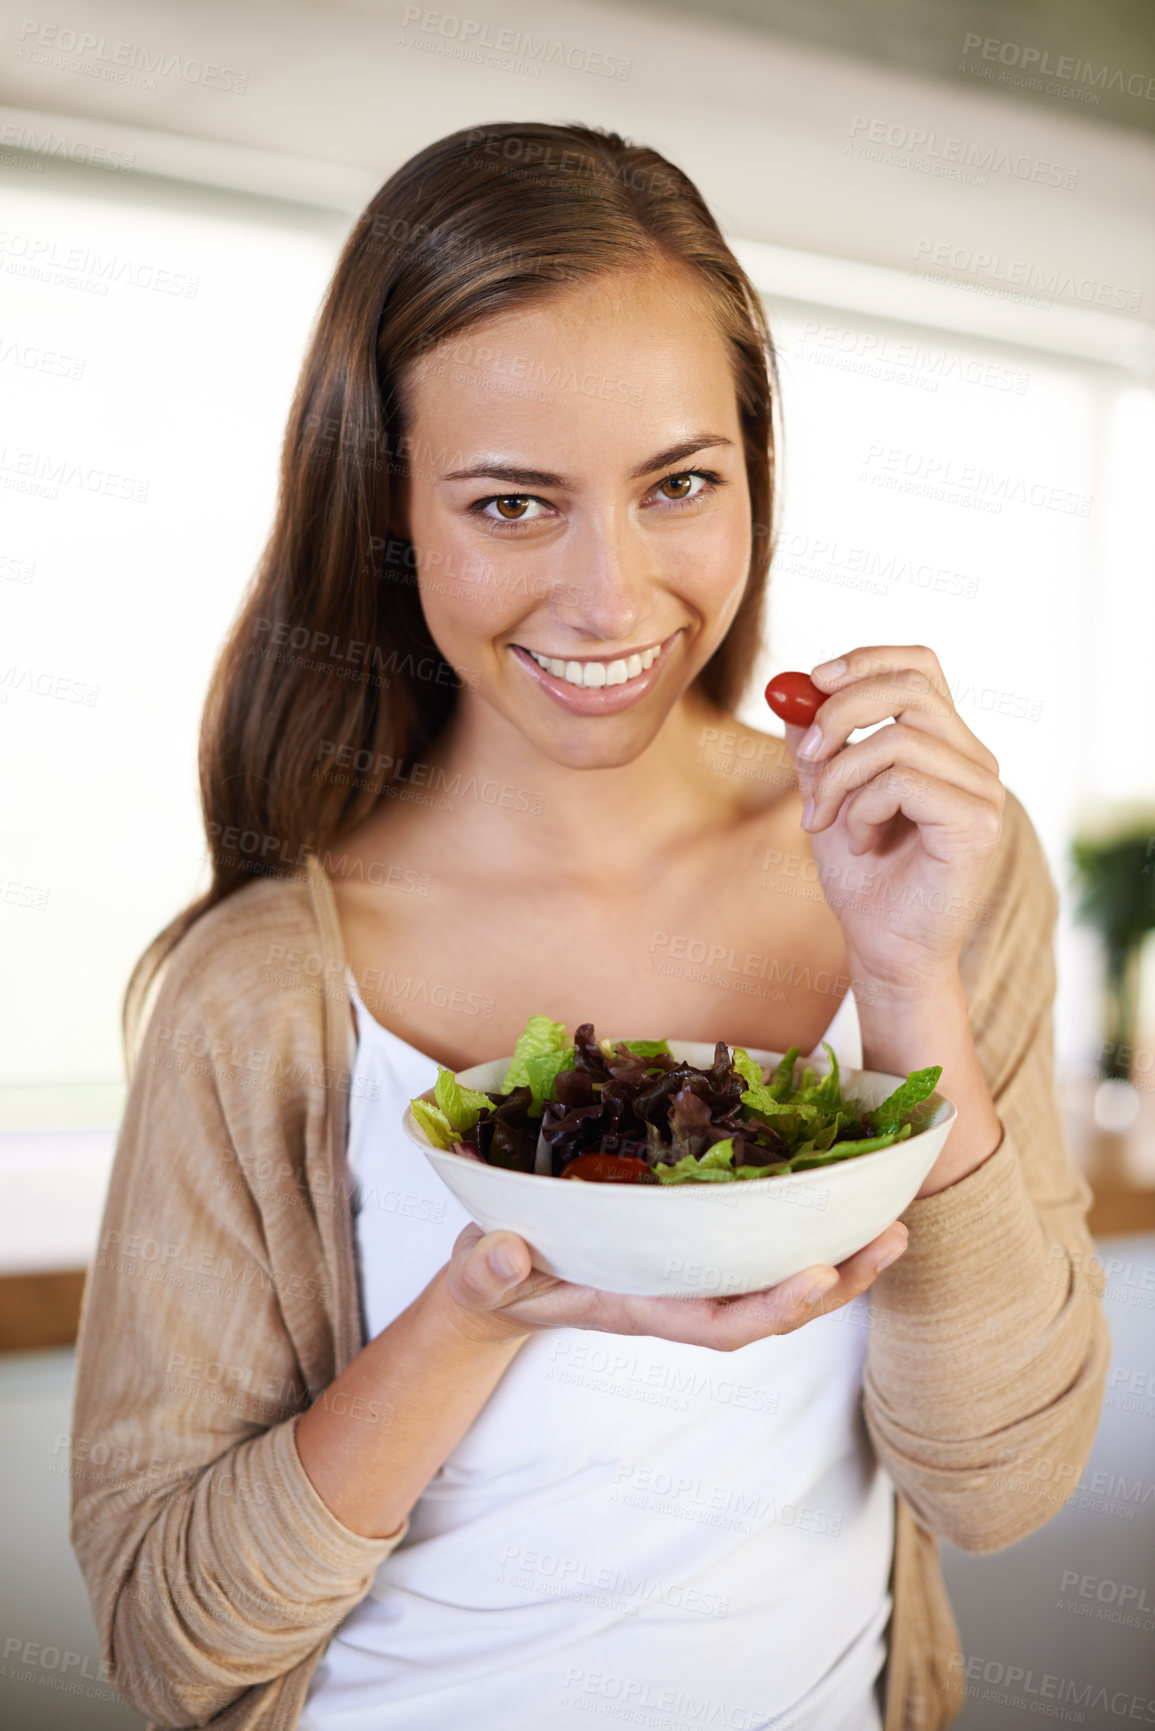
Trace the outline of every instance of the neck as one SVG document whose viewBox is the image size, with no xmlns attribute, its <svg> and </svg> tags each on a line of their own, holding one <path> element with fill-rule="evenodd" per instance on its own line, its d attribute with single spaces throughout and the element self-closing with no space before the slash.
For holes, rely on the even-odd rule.
<svg viewBox="0 0 1155 1731">
<path fill-rule="evenodd" d="M 618 871 L 631 876 L 670 847 L 699 833 L 707 802 L 707 780 L 698 767 L 704 726 L 724 724 L 728 720 L 699 695 L 688 690 L 674 705 L 654 739 L 631 761 L 612 767 L 583 768 L 557 763 L 492 707 L 467 689 L 461 693 L 453 718 L 426 757 L 438 772 L 431 784 L 435 790 L 447 782 L 462 789 L 453 812 L 443 816 L 452 830 L 455 855 L 464 847 L 485 858 L 515 855 L 526 866 L 572 877 L 602 879 Z"/>
</svg>

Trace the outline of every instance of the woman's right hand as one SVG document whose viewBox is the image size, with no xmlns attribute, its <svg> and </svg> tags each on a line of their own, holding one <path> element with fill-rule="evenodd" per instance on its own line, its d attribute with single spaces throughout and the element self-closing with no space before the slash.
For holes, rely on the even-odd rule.
<svg viewBox="0 0 1155 1731">
<path fill-rule="evenodd" d="M 480 1344 L 523 1339 L 546 1328 L 575 1327 L 613 1334 L 651 1336 L 728 1352 L 762 1338 L 791 1332 L 819 1316 L 839 1308 L 868 1289 L 879 1272 L 906 1249 L 908 1229 L 897 1220 L 841 1265 L 815 1265 L 772 1287 L 747 1294 L 712 1297 L 656 1297 L 623 1295 L 565 1281 L 533 1268 L 526 1241 L 508 1230 L 485 1232 L 474 1222 L 463 1229 L 455 1243 L 451 1259 L 440 1274 L 447 1315 L 455 1328 Z M 508 1259 L 508 1274 L 490 1259 L 499 1251 Z"/>
</svg>

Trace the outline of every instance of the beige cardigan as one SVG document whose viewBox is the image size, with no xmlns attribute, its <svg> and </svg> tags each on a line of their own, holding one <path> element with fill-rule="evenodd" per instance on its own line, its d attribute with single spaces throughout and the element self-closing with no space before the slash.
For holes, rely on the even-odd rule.
<svg viewBox="0 0 1155 1731">
<path fill-rule="evenodd" d="M 156 1727 L 289 1728 L 297 1726 L 312 1672 L 336 1627 L 367 1592 L 377 1568 L 409 1530 L 376 1540 L 347 1530 L 314 1492 L 295 1449 L 295 1421 L 363 1346 L 345 1152 L 353 1034 L 333 888 L 314 857 L 292 876 L 257 878 L 202 918 L 169 957 L 135 1058 L 94 1265 L 89 1273 L 80 1326 L 73 1420 L 71 1540 L 87 1583 L 109 1679 Z M 1051 1073 L 1055 890 L 1030 819 L 1012 795 L 984 891 L 991 917 L 971 923 L 961 962 L 976 1047 L 1005 1134 L 996 1152 L 972 1175 L 907 1209 L 909 1249 L 873 1286 L 863 1406 L 872 1443 L 898 1491 L 885 1731 L 937 1731 L 956 1715 L 964 1694 L 957 1635 L 938 1566 L 935 1535 L 977 1553 L 1007 1546 L 1046 1522 L 1074 1487 L 1094 1439 L 1110 1348 L 1085 1219 L 1090 1194 L 1064 1143 Z"/>
</svg>

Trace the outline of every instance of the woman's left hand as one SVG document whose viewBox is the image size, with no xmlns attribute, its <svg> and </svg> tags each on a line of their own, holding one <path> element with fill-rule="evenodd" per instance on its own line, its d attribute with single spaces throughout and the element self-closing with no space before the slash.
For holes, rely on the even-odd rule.
<svg viewBox="0 0 1155 1731">
<path fill-rule="evenodd" d="M 827 696 L 815 716 L 817 751 L 803 755 L 809 730 L 789 724 L 785 729 L 804 799 L 813 801 L 813 813 L 803 815 L 824 893 L 840 920 L 854 976 L 883 984 L 900 997 L 918 999 L 957 979 L 958 957 L 971 922 L 989 915 L 980 893 L 1000 836 L 1005 795 L 996 759 L 958 716 L 937 657 L 927 646 L 859 647 L 810 671 L 812 680 Z M 851 731 L 893 718 L 893 723 L 848 746 Z"/>
</svg>

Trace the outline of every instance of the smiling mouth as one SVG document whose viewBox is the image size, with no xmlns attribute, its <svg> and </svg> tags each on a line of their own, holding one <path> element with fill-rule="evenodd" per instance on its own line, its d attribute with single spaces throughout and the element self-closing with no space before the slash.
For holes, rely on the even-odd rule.
<svg viewBox="0 0 1155 1731">
<path fill-rule="evenodd" d="M 583 688 L 598 688 L 628 683 L 646 672 L 661 652 L 663 645 L 659 643 L 624 657 L 586 658 L 566 658 L 543 655 L 523 645 L 514 645 L 521 648 L 546 671 L 572 685 Z"/>
</svg>

